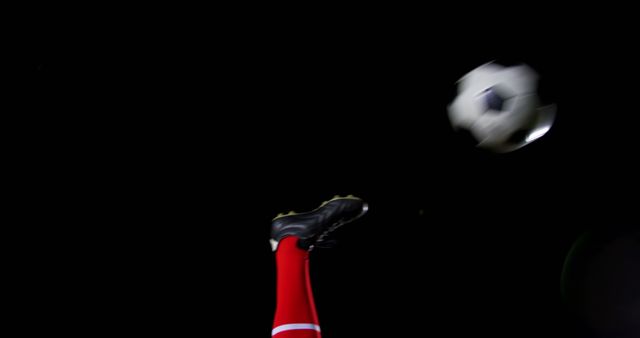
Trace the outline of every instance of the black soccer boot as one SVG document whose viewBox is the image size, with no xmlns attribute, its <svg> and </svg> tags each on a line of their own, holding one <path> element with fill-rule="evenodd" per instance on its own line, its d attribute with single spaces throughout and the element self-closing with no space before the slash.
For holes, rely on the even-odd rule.
<svg viewBox="0 0 640 338">
<path fill-rule="evenodd" d="M 346 197 L 335 196 L 332 200 L 323 202 L 321 206 L 312 211 L 303 213 L 296 213 L 292 211 L 288 214 L 280 214 L 272 220 L 271 239 L 271 244 L 274 252 L 277 248 L 278 244 L 281 239 L 288 236 L 295 236 L 299 238 L 298 245 L 302 249 L 311 251 L 315 247 L 325 243 L 330 233 L 341 226 L 359 218 L 367 212 L 368 206 L 362 199 L 350 195 Z"/>
</svg>

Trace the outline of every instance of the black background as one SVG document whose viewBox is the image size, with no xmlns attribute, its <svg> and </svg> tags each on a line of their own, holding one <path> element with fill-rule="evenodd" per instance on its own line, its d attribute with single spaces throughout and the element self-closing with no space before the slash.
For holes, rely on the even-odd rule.
<svg viewBox="0 0 640 338">
<path fill-rule="evenodd" d="M 43 13 L 29 42 L 26 106 L 19 117 L 21 170 L 26 175 L 24 197 L 43 206 L 25 213 L 28 248 L 17 254 L 31 258 L 25 268 L 29 299 L 42 306 L 23 310 L 44 317 L 44 329 L 79 332 L 156 332 L 220 334 L 219 329 L 235 328 L 229 336 L 268 336 L 275 305 L 275 267 L 268 243 L 270 219 L 279 212 L 308 210 L 336 194 L 356 194 L 370 203 L 369 215 L 338 233 L 338 248 L 312 253 L 313 279 L 324 337 L 382 336 L 486 334 L 494 336 L 579 336 L 582 328 L 565 308 L 560 296 L 560 271 L 571 245 L 585 230 L 639 224 L 635 212 L 638 190 L 636 89 L 637 53 L 626 37 L 631 30 L 622 19 L 604 31 L 587 23 L 567 22 L 567 15 L 551 10 L 515 12 L 498 20 L 469 21 L 454 14 L 364 13 L 317 15 L 304 11 L 297 16 L 265 14 L 259 9 L 243 10 L 228 18 L 225 11 L 125 12 L 104 18 L 96 12 L 69 20 Z M 543 99 L 558 104 L 557 122 L 545 137 L 514 153 L 495 155 L 470 146 L 449 126 L 445 108 L 455 95 L 455 82 L 474 67 L 493 60 L 507 63 L 526 62 L 540 73 Z"/>
</svg>

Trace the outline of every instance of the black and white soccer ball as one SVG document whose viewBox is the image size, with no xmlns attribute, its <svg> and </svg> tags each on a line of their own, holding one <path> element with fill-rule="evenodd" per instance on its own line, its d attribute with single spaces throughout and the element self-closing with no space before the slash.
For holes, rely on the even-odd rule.
<svg viewBox="0 0 640 338">
<path fill-rule="evenodd" d="M 458 82 L 458 94 L 448 108 L 449 119 L 454 128 L 468 131 L 476 142 L 478 147 L 500 153 L 509 152 L 520 148 L 543 136 L 551 127 L 555 118 L 555 105 L 542 106 L 537 92 L 538 74 L 531 68 L 524 64 L 510 67 L 506 67 L 493 63 L 487 63 L 473 70 L 461 78 Z"/>
</svg>

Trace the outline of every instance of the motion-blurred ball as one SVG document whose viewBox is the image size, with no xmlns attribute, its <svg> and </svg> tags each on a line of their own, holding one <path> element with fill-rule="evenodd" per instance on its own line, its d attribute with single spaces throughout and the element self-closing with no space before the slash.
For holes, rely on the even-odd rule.
<svg viewBox="0 0 640 338">
<path fill-rule="evenodd" d="M 533 69 L 526 65 L 506 67 L 493 63 L 487 63 L 473 70 L 467 74 L 458 81 L 458 94 L 448 108 L 450 121 L 454 128 L 469 131 L 479 147 L 501 153 L 515 150 L 539 138 L 549 130 L 554 120 L 555 114 L 555 106 L 542 106 L 537 93 L 538 75 Z"/>
</svg>

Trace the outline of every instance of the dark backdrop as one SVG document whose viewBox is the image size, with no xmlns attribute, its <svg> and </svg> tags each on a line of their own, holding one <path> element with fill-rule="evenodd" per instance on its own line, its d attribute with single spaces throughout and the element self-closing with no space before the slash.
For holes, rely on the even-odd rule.
<svg viewBox="0 0 640 338">
<path fill-rule="evenodd" d="M 370 212 L 363 220 L 339 231 L 337 249 L 313 252 L 313 279 L 324 337 L 488 334 L 494 336 L 580 336 L 584 327 L 562 301 L 560 283 L 562 265 L 574 241 L 587 230 L 606 231 L 608 227 L 637 225 L 637 171 L 636 52 L 624 38 L 629 30 L 622 19 L 605 33 L 587 24 L 567 24 L 563 14 L 551 11 L 487 25 L 452 16 L 443 19 L 410 15 L 357 15 L 359 19 L 263 16 L 256 10 L 223 21 L 224 12 L 118 15 L 118 20 L 86 15 L 77 22 L 48 17 L 34 28 L 36 39 L 29 41 L 26 105 L 20 119 L 23 173 L 43 207 L 26 215 L 48 220 L 27 226 L 27 241 L 40 250 L 24 250 L 36 275 L 27 284 L 49 329 L 81 332 L 170 332 L 182 335 L 198 331 L 217 337 L 230 327 L 235 332 L 224 336 L 268 336 L 275 303 L 275 267 L 268 243 L 270 219 L 279 212 L 308 210 L 336 194 L 356 194 L 370 203 Z M 558 105 L 557 121 L 547 136 L 514 153 L 498 155 L 473 148 L 447 124 L 446 107 L 455 94 L 455 82 L 474 67 L 494 59 L 509 64 L 525 62 L 540 72 L 542 98 Z"/>
</svg>

